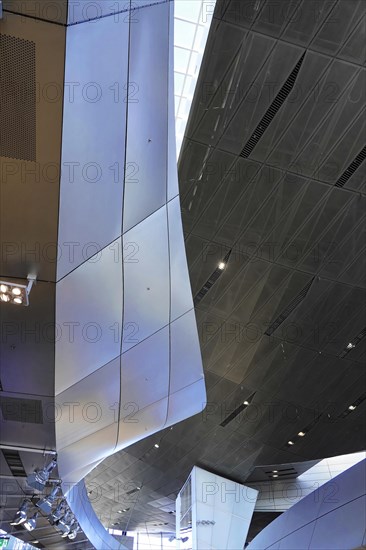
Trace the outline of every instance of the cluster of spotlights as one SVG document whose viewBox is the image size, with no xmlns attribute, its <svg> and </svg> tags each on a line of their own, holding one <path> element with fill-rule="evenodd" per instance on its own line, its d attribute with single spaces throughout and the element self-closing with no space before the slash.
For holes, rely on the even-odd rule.
<svg viewBox="0 0 366 550">
<path fill-rule="evenodd" d="M 62 538 L 66 538 L 73 540 L 76 538 L 79 530 L 79 525 L 75 517 L 63 499 L 56 505 L 60 488 L 60 480 L 51 493 L 35 502 L 28 499 L 24 500 L 11 523 L 14 526 L 21 525 L 29 531 L 33 531 L 36 527 L 38 516 L 40 512 L 47 517 L 48 521 L 61 533 Z M 48 465 L 41 469 L 35 471 L 27 477 L 27 484 L 31 487 L 39 491 L 43 491 L 49 479 L 50 474 L 57 464 L 55 457 Z"/>
<path fill-rule="evenodd" d="M 31 290 L 34 280 L 29 278 L 27 285 L 14 283 L 5 281 L 0 281 L 0 301 L 6 303 L 11 303 L 9 304 L 28 306 L 29 304 L 29 294 Z"/>
</svg>

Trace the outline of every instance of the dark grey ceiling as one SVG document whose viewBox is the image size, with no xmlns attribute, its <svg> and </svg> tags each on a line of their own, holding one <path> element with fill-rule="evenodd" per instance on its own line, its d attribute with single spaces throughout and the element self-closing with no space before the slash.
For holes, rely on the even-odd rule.
<svg viewBox="0 0 366 550">
<path fill-rule="evenodd" d="M 121 529 L 170 531 L 175 529 L 174 498 L 195 463 L 244 483 L 258 466 L 305 462 L 364 449 L 366 380 L 364 367 L 366 338 L 362 338 L 365 325 L 365 112 L 365 3 L 361 0 L 307 0 L 296 2 L 261 0 L 218 0 L 179 163 L 182 210 L 193 295 L 205 294 L 196 307 L 209 403 L 204 413 L 136 444 L 101 463 L 86 479 L 94 492 L 94 507 L 107 526 L 118 522 Z M 247 399 L 251 404 L 224 426 L 220 424 Z M 217 266 L 231 250 L 228 266 L 217 279 Z M 345 346 L 358 337 L 358 345 L 349 351 Z M 349 414 L 348 406 L 358 400 L 359 406 Z M 301 429 L 309 432 L 302 439 L 295 436 Z M 130 489 L 139 486 L 143 488 L 129 495 Z M 294 439 L 295 446 L 286 446 L 289 439 Z"/>
</svg>

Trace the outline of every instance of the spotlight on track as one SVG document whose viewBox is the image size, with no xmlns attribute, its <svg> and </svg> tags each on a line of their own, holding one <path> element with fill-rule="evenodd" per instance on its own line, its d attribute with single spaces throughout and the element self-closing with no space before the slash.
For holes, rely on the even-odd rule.
<svg viewBox="0 0 366 550">
<path fill-rule="evenodd" d="M 48 465 L 40 470 L 36 471 L 32 474 L 27 477 L 27 484 L 31 487 L 39 491 L 43 491 L 47 482 L 48 482 L 50 474 L 56 466 L 58 464 L 54 458 Z"/>
<path fill-rule="evenodd" d="M 48 519 L 52 525 L 57 524 L 60 519 L 65 515 L 66 511 L 66 505 L 64 500 L 62 500 L 57 506 Z"/>
<path fill-rule="evenodd" d="M 28 531 L 32 531 L 35 529 L 37 521 L 38 516 L 38 512 L 36 512 L 32 517 L 26 520 L 23 524 L 23 525 Z"/>
<path fill-rule="evenodd" d="M 62 534 L 62 538 L 66 538 L 70 533 L 75 522 L 76 521 L 74 516 L 71 511 L 72 510 L 67 510 L 66 514 L 58 521 L 57 526 L 57 530 L 61 532 Z"/>
<path fill-rule="evenodd" d="M 79 531 L 79 525 L 76 521 L 76 523 L 74 523 L 70 532 L 68 535 L 68 537 L 70 540 L 74 540 L 76 538 Z"/>
<path fill-rule="evenodd" d="M 27 521 L 30 504 L 30 501 L 26 500 L 24 500 L 16 514 L 14 520 L 9 524 L 13 526 L 20 525 Z"/>
<path fill-rule="evenodd" d="M 36 503 L 36 506 L 47 516 L 51 514 L 53 506 L 57 497 L 57 494 L 61 486 L 57 485 L 55 487 L 49 495 L 43 498 Z"/>
</svg>

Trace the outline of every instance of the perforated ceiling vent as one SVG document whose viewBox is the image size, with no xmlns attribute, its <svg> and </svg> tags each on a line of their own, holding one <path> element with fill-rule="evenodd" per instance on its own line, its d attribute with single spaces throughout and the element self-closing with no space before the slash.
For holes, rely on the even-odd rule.
<svg viewBox="0 0 366 550">
<path fill-rule="evenodd" d="M 336 187 L 343 187 L 351 177 L 354 173 L 361 165 L 365 160 L 366 158 L 366 146 L 364 146 L 362 150 L 360 152 L 355 158 L 352 162 L 343 173 L 340 177 L 335 184 Z"/>
<path fill-rule="evenodd" d="M 30 41 L 7 35 L 0 34 L 0 94 L 1 98 L 0 121 L 0 156 L 31 161 L 36 161 L 36 79 L 35 56 L 35 43 Z"/>
<path fill-rule="evenodd" d="M 240 154 L 241 157 L 248 158 L 256 146 L 262 136 L 290 93 L 293 88 L 305 57 L 305 52 L 304 52 L 277 95 L 247 142 Z"/>
<path fill-rule="evenodd" d="M 288 305 L 282 312 L 271 324 L 265 332 L 266 335 L 269 336 L 275 331 L 306 297 L 315 278 L 312 278 L 306 285 L 292 301 Z"/>
<path fill-rule="evenodd" d="M 25 399 L 1 396 L 0 399 L 0 407 L 4 420 L 9 421 L 13 421 L 25 423 L 34 423 L 39 424 L 43 423 L 42 403 L 40 400 L 30 399 Z"/>
</svg>

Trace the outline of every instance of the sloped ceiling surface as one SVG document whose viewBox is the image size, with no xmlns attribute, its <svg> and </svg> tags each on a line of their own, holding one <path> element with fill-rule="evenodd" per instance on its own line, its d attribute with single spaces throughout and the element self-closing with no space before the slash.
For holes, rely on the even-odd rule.
<svg viewBox="0 0 366 550">
<path fill-rule="evenodd" d="M 173 500 L 194 463 L 244 483 L 255 466 L 302 462 L 360 450 L 364 447 L 365 375 L 363 364 L 365 357 L 365 219 L 365 5 L 362 0 L 275 2 L 268 0 L 221 0 L 217 4 L 179 162 L 179 171 L 184 228 L 193 295 L 198 295 L 231 250 L 228 264 L 196 306 L 209 403 L 204 413 L 129 448 L 101 464 L 86 480 L 95 491 L 95 508 L 107 524 L 115 523 L 122 529 L 174 530 L 175 514 L 148 504 L 166 496 Z M 248 398 L 251 404 L 224 426 L 220 424 Z M 141 491 L 127 496 L 127 487 L 142 485 Z M 347 346 L 360 334 L 357 346 L 347 350 Z M 298 438 L 297 432 L 307 429 L 306 437 Z M 354 401 L 359 405 L 350 413 L 348 408 Z M 122 505 L 126 512 L 117 514 Z"/>
</svg>

